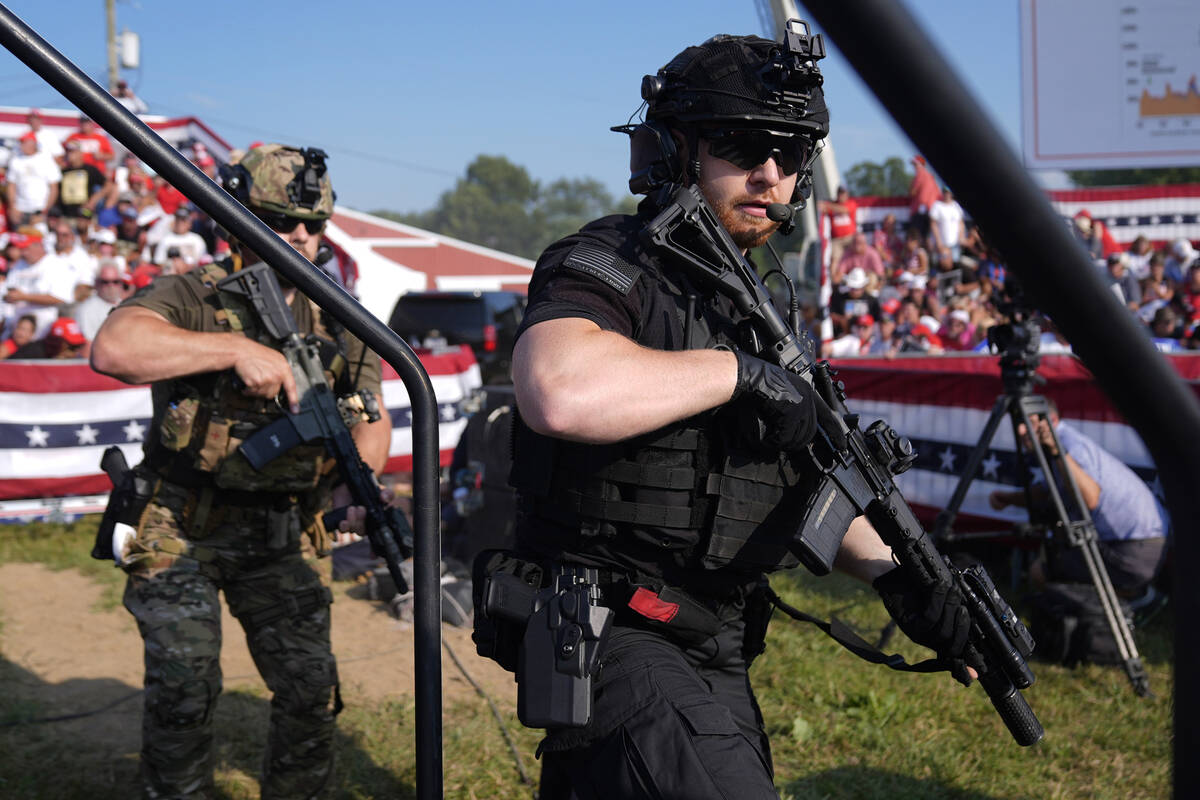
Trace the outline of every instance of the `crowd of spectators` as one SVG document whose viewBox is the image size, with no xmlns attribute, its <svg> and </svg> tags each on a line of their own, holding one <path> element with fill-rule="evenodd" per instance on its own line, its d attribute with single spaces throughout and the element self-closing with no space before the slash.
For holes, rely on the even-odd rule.
<svg viewBox="0 0 1200 800">
<path fill-rule="evenodd" d="M 90 120 L 82 117 L 78 130 L 63 138 L 44 127 L 36 109 L 27 116 L 29 128 L 0 152 L 4 191 L 0 195 L 0 358 L 86 358 L 90 342 L 109 311 L 132 293 L 162 275 L 183 273 L 221 257 L 229 245 L 217 237 L 213 221 L 188 204 L 187 198 L 131 155 L 119 156 L 108 136 Z M 201 170 L 215 177 L 216 161 L 201 143 L 185 147 L 185 152 Z M 135 106 L 141 102 L 126 89 L 120 100 Z"/>
<path fill-rule="evenodd" d="M 881 356 L 987 350 L 987 331 L 991 326 L 1008 321 L 1008 272 L 1001 257 L 969 221 L 948 187 L 940 190 L 920 155 L 912 159 L 916 173 L 910 192 L 909 221 L 902 227 L 891 213 L 869 231 L 863 230 L 855 217 L 856 203 L 842 187 L 834 200 L 821 203 L 821 213 L 828 219 L 829 275 L 833 290 L 829 311 L 833 337 L 826 335 L 821 346 L 823 357 Z M 1123 248 L 1100 221 L 1082 210 L 1072 219 L 1072 231 L 1118 299 L 1145 324 L 1146 333 L 1161 351 L 1200 350 L 1200 254 L 1187 239 L 1177 239 L 1158 249 L 1142 235 Z M 1070 349 L 1048 319 L 1041 318 L 1043 352 Z"/>
</svg>

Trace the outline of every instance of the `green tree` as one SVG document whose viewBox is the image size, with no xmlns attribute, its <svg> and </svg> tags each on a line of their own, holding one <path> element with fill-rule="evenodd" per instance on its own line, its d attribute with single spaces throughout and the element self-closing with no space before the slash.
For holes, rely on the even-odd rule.
<svg viewBox="0 0 1200 800">
<path fill-rule="evenodd" d="M 631 213 L 636 202 L 631 197 L 623 199 L 619 205 L 600 182 L 592 178 L 561 178 L 543 187 L 522 167 L 501 156 L 480 155 L 468 166 L 465 176 L 457 181 L 454 187 L 441 195 L 432 209 L 408 214 L 379 210 L 371 213 L 431 231 L 525 257 L 536 258 L 547 245 L 581 227 L 592 219 L 614 212 Z"/>
<path fill-rule="evenodd" d="M 574 179 L 560 178 L 547 186 L 540 194 L 535 212 L 539 227 L 542 247 L 577 230 L 594 219 L 612 213 L 615 204 L 611 195 L 599 181 L 593 178 L 580 178 Z"/>
<path fill-rule="evenodd" d="M 846 187 L 852 196 L 871 195 L 889 197 L 907 195 L 913 176 L 903 158 L 892 156 L 881 164 L 868 161 L 860 162 L 850 167 L 845 173 Z"/>
<path fill-rule="evenodd" d="M 1188 183 L 1200 183 L 1200 167 L 1180 168 L 1171 168 L 1102 170 L 1068 170 L 1067 175 L 1076 185 L 1085 187 L 1141 185 L 1162 185 Z"/>
</svg>

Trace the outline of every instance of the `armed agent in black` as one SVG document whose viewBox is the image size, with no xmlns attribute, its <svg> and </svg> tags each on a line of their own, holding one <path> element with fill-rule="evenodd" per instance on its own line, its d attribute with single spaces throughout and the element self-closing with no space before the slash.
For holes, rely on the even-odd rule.
<svg viewBox="0 0 1200 800">
<path fill-rule="evenodd" d="M 776 798 L 769 745 L 746 670 L 762 649 L 769 612 L 765 574 L 799 563 L 789 546 L 818 477 L 799 455 L 830 411 L 802 378 L 743 349 L 748 322 L 727 297 L 692 282 L 678 264 L 644 234 L 660 207 L 663 185 L 695 185 L 739 249 L 758 247 L 780 226 L 767 214 L 807 197 L 808 169 L 829 126 L 817 67 L 824 45 L 794 21 L 783 44 L 754 37 L 719 36 L 683 52 L 643 84 L 647 120 L 624 128 L 633 146 L 631 189 L 648 195 L 637 215 L 602 218 L 548 248 L 533 271 L 529 305 L 513 358 L 519 417 L 515 427 L 512 481 L 518 492 L 517 550 L 485 553 L 477 562 L 476 641 L 481 651 L 517 673 L 522 721 L 548 730 L 540 749 L 549 774 L 562 776 L 578 798 Z M 905 631 L 952 658 L 968 623 L 960 605 L 941 597 L 933 609 L 893 575 L 893 555 L 864 518 L 852 522 L 832 565 L 869 582 L 887 574 L 908 609 Z"/>
</svg>

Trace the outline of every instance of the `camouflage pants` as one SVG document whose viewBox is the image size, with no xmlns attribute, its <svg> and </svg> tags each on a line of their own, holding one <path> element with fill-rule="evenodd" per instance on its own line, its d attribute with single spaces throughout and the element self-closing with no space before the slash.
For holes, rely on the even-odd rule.
<svg viewBox="0 0 1200 800">
<path fill-rule="evenodd" d="M 218 493 L 211 518 L 200 533 L 192 530 L 188 494 L 163 491 L 147 508 L 129 555 L 124 605 L 136 618 L 145 646 L 145 693 L 142 756 L 144 798 L 208 798 L 213 796 L 213 711 L 223 683 L 219 657 L 222 635 L 219 590 L 242 626 L 255 664 L 271 692 L 269 732 L 263 767 L 262 794 L 263 798 L 306 798 L 322 796 L 332 782 L 334 721 L 338 700 L 336 667 L 330 645 L 330 595 L 322 577 L 301 551 L 299 527 L 294 509 L 220 508 Z"/>
</svg>

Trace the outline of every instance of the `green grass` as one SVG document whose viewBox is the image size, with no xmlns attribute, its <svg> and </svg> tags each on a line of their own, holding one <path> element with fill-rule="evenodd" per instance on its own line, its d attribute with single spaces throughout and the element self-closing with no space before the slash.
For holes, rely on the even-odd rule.
<svg viewBox="0 0 1200 800">
<path fill-rule="evenodd" d="M 777 784 L 784 798 L 923 800 L 1043 800 L 1167 798 L 1170 794 L 1171 622 L 1169 609 L 1136 633 L 1156 698 L 1137 698 L 1119 668 L 1034 666 L 1039 681 L 1025 694 L 1046 728 L 1046 740 L 1031 749 L 1016 746 L 979 686 L 961 687 L 944 673 L 921 675 L 900 673 L 862 662 L 815 629 L 775 615 L 766 651 L 751 672 L 773 745 Z M 134 795 L 137 765 L 133 754 L 115 758 L 72 724 L 14 724 L 0 728 L 0 797 L 88 800 Z M 338 720 L 338 797 L 356 800 L 414 796 L 414 707 L 407 697 L 370 708 L 347 708 Z M 444 793 L 451 798 L 529 798 L 533 789 L 523 785 L 505 742 L 483 701 L 472 698 L 444 709 Z M 217 707 L 217 781 L 222 799 L 257 798 L 257 775 L 268 710 L 265 694 L 230 686 Z M 109 585 L 119 585 L 119 572 L 86 557 L 95 523 L 86 520 L 73 526 L 0 527 L 0 561 L 41 561 L 57 568 L 78 568 Z M 887 620 L 886 613 L 869 588 L 837 576 L 820 579 L 798 572 L 775 577 L 774 584 L 787 601 L 818 615 L 838 614 L 870 641 Z M 47 713 L 22 698 L 18 687 L 33 677 L 0 659 L 0 724 Z M 532 757 L 539 735 L 518 725 L 509 697 L 497 698 L 526 769 L 536 781 L 539 765 Z M 892 644 L 911 661 L 923 659 L 924 651 L 901 638 Z M 110 710 L 136 726 L 136 699 Z"/>
</svg>

